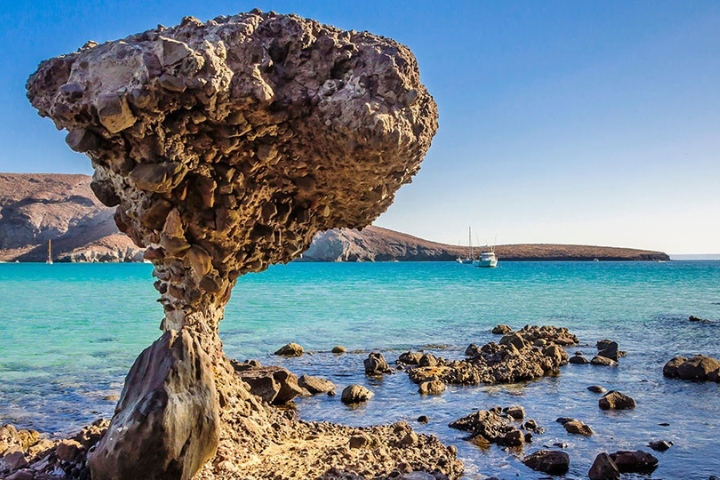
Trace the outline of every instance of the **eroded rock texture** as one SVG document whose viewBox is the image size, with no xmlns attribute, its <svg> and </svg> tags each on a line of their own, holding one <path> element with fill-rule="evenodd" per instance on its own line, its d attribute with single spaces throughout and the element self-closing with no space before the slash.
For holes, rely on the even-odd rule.
<svg viewBox="0 0 720 480">
<path fill-rule="evenodd" d="M 230 410 L 251 419 L 250 410 L 260 416 L 255 425 L 262 425 L 262 413 L 242 389 L 223 353 L 217 329 L 236 279 L 243 273 L 261 271 L 272 263 L 287 262 L 301 254 L 319 230 L 338 227 L 362 228 L 388 208 L 397 189 L 415 174 L 437 128 L 437 106 L 420 82 L 416 61 L 408 49 L 391 40 L 366 33 L 346 32 L 292 15 L 255 12 L 203 22 L 187 16 L 178 27 L 153 30 L 102 45 L 89 43 L 77 52 L 43 62 L 27 83 L 29 100 L 41 113 L 69 132 L 66 140 L 71 149 L 88 154 L 95 170 L 92 189 L 107 206 L 117 206 L 116 221 L 155 265 L 156 284 L 165 312 L 162 330 L 192 339 L 192 354 L 208 354 L 213 375 L 200 375 L 193 388 L 215 391 L 225 418 Z M 190 478 L 208 452 L 189 442 L 178 454 L 174 441 L 183 421 L 168 414 L 168 407 L 192 416 L 213 416 L 213 401 L 200 414 L 187 390 L 173 391 L 174 385 L 190 385 L 163 379 L 160 366 L 176 361 L 172 348 L 155 348 L 147 373 L 158 388 L 149 389 L 131 373 L 110 430 L 132 442 L 133 431 L 128 423 L 141 408 L 150 409 L 157 421 L 141 435 L 154 435 L 166 457 L 148 463 L 145 478 Z M 109 478 L 108 456 L 127 457 L 112 452 L 107 441 L 89 458 L 94 478 Z M 153 402 L 169 394 L 175 402 Z M 168 464 L 179 474 L 168 475 Z M 228 439 L 237 433 L 221 432 Z"/>
</svg>

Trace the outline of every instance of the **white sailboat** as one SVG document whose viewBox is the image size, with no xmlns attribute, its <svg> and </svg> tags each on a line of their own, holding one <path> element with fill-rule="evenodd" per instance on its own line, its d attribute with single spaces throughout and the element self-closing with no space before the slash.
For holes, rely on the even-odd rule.
<svg viewBox="0 0 720 480">
<path fill-rule="evenodd" d="M 473 249 L 471 233 L 471 227 L 469 227 L 469 255 L 466 257 L 459 257 L 457 258 L 457 262 L 463 264 L 471 264 L 474 262 Z"/>
</svg>

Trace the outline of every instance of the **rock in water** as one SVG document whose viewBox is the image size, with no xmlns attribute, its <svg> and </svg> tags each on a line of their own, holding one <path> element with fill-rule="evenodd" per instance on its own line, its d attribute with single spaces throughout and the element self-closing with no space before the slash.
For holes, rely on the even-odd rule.
<svg viewBox="0 0 720 480">
<path fill-rule="evenodd" d="M 524 457 L 522 461 L 525 465 L 534 470 L 539 471 L 553 475 L 561 475 L 567 472 L 569 468 L 569 455 L 564 452 L 549 450 L 540 450 L 526 457 Z"/>
<path fill-rule="evenodd" d="M 620 480 L 620 473 L 617 466 L 607 453 L 599 453 L 597 456 L 588 473 L 589 480 Z"/>
<path fill-rule="evenodd" d="M 599 399 L 599 408 L 603 410 L 615 409 L 619 410 L 626 409 L 633 409 L 636 407 L 636 403 L 634 399 L 618 391 L 612 391 L 608 392 Z"/>
<path fill-rule="evenodd" d="M 93 478 L 114 479 L 119 480 L 131 478 L 188 478 L 215 454 L 219 435 L 218 401 L 212 376 L 211 361 L 198 342 L 187 330 L 165 332 L 162 337 L 141 353 L 128 374 L 112 423 L 95 450 L 88 458 Z M 164 472 L 150 476 L 148 472 Z"/>
<path fill-rule="evenodd" d="M 94 168 L 93 191 L 104 204 L 116 207 L 115 222 L 139 247 L 146 247 L 145 259 L 152 261 L 165 315 L 161 327 L 168 334 L 141 356 L 131 372 L 106 439 L 89 459 L 93 478 L 191 478 L 217 446 L 218 401 L 212 400 L 214 391 L 224 409 L 242 409 L 233 399 L 246 394 L 223 353 L 217 327 L 238 276 L 263 270 L 270 264 L 288 262 L 306 250 L 316 232 L 337 227 L 361 228 L 369 224 L 391 204 L 396 190 L 415 174 L 437 128 L 437 107 L 420 80 L 416 61 L 407 48 L 391 40 L 364 32 L 346 32 L 295 16 L 254 12 L 202 22 L 187 16 L 178 27 L 157 29 L 100 45 L 90 42 L 79 51 L 43 62 L 27 82 L 28 98 L 42 116 L 51 118 L 58 128 L 68 130 L 67 145 L 89 156 Z M 212 368 L 183 366 L 176 372 L 201 374 L 196 378 L 171 378 L 167 362 L 175 365 L 174 347 L 177 342 L 199 359 L 205 351 Z M 137 429 L 139 416 L 149 417 L 156 431 Z M 171 384 L 178 388 L 172 401 L 162 395 Z M 203 392 L 208 401 L 203 404 L 192 398 L 194 391 Z M 137 456 L 140 451 L 153 452 L 153 460 Z M 144 380 L 132 372 L 146 371 Z M 176 444 L 186 434 L 187 444 Z"/>
</svg>

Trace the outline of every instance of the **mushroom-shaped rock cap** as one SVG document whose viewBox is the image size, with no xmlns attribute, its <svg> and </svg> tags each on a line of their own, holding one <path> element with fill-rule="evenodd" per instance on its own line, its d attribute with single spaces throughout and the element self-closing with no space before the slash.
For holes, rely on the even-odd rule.
<svg viewBox="0 0 720 480">
<path fill-rule="evenodd" d="M 200 294 L 225 291 L 224 279 L 298 257 L 318 230 L 340 227 L 364 227 L 390 206 L 397 189 L 415 174 L 437 128 L 437 107 L 420 80 L 416 60 L 406 46 L 365 32 L 344 31 L 296 16 L 254 12 L 202 22 L 187 16 L 178 27 L 153 30 L 101 45 L 91 43 L 74 53 L 45 61 L 27 82 L 28 97 L 41 115 L 52 118 L 58 128 L 68 129 L 67 145 L 90 156 L 95 170 L 93 190 L 106 205 L 118 205 L 117 224 L 141 246 L 153 247 L 147 258 L 160 265 L 165 257 L 184 260 L 185 268 L 191 269 Z"/>
</svg>

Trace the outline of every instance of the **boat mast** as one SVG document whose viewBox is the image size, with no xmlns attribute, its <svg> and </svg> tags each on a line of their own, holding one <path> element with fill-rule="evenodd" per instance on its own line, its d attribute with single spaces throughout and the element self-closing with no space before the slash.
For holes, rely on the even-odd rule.
<svg viewBox="0 0 720 480">
<path fill-rule="evenodd" d="M 472 261 L 473 257 L 473 251 L 471 235 L 471 227 L 469 227 L 469 249 L 470 255 L 469 257 Z"/>
<path fill-rule="evenodd" d="M 51 240 L 52 239 L 48 240 L 48 255 L 46 263 L 51 264 L 52 264 L 52 253 Z"/>
</svg>

